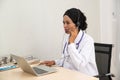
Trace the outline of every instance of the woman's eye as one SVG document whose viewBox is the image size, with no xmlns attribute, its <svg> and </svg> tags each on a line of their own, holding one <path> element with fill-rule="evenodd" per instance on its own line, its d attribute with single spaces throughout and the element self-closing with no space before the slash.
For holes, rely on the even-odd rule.
<svg viewBox="0 0 120 80">
<path fill-rule="evenodd" d="M 63 24 L 65 24 L 69 25 L 70 23 L 66 21 L 65 23 L 63 20 Z"/>
<path fill-rule="evenodd" d="M 66 24 L 71 24 L 68 22 L 66 22 Z"/>
</svg>

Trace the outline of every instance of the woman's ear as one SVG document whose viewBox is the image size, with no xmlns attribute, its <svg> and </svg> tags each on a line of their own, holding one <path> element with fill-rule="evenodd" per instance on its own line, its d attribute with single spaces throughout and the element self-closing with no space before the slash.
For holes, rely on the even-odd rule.
<svg viewBox="0 0 120 80">
<path fill-rule="evenodd" d="M 80 22 L 78 21 L 77 20 L 76 26 L 79 27 L 80 26 Z"/>
</svg>

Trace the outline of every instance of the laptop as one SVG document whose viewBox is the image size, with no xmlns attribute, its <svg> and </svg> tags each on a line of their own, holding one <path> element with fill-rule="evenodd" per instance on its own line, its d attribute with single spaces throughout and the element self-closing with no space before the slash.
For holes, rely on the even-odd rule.
<svg viewBox="0 0 120 80">
<path fill-rule="evenodd" d="M 23 71 L 34 75 L 39 76 L 47 74 L 52 73 L 57 71 L 55 68 L 46 66 L 44 65 L 40 65 L 33 67 L 31 67 L 27 61 L 26 60 L 26 59 L 20 56 L 19 56 L 12 54 L 11 53 L 11 57 L 16 60 L 16 61 L 18 65 Z"/>
</svg>

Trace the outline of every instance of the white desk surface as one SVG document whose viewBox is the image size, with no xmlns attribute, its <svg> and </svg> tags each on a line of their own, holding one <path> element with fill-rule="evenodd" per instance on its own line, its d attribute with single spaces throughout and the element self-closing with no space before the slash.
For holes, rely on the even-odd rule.
<svg viewBox="0 0 120 80">
<path fill-rule="evenodd" d="M 97 78 L 85 75 L 86 74 L 81 74 L 80 72 L 74 71 L 60 67 L 55 67 L 57 70 L 57 72 L 41 76 L 38 76 L 38 77 L 31 74 L 26 73 L 24 72 L 19 68 L 14 69 L 0 72 L 0 80 L 99 80 Z"/>
</svg>

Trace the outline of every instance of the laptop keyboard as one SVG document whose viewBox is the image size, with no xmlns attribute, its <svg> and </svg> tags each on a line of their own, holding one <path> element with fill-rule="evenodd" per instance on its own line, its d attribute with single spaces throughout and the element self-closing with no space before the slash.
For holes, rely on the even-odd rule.
<svg viewBox="0 0 120 80">
<path fill-rule="evenodd" d="M 40 74 L 48 72 L 48 71 L 43 70 L 36 67 L 33 67 L 33 68 L 37 74 Z"/>
</svg>

